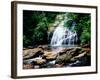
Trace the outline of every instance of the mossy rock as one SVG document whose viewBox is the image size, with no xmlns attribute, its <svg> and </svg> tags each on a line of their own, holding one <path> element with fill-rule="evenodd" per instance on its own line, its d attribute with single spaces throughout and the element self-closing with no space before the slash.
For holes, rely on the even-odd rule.
<svg viewBox="0 0 100 80">
<path fill-rule="evenodd" d="M 72 57 L 72 55 L 70 54 L 64 54 L 62 55 L 57 57 L 56 62 L 56 63 L 61 64 L 61 63 L 65 63 L 69 62 Z"/>
</svg>

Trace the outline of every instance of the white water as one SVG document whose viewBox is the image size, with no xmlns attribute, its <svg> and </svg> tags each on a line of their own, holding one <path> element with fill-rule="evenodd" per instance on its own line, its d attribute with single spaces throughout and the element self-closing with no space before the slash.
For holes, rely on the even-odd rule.
<svg viewBox="0 0 100 80">
<path fill-rule="evenodd" d="M 74 45 L 77 41 L 77 33 L 76 32 L 72 32 L 72 31 L 74 28 L 75 27 L 75 23 L 73 23 L 71 29 L 69 29 L 65 27 L 64 28 L 64 23 L 66 20 L 67 19 L 64 20 L 58 25 L 54 31 L 53 36 L 52 36 L 50 45 L 53 46 L 64 46 L 62 45 L 70 46 Z"/>
</svg>

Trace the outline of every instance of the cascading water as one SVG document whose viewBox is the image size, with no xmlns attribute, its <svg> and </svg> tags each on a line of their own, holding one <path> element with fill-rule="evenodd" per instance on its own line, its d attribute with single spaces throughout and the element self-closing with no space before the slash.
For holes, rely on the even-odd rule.
<svg viewBox="0 0 100 80">
<path fill-rule="evenodd" d="M 71 28 L 72 29 L 69 29 L 65 27 L 64 28 L 64 24 L 66 20 L 65 18 L 55 29 L 53 35 L 51 39 L 51 41 L 50 45 L 53 46 L 61 46 L 65 45 L 69 46 L 74 45 L 77 41 L 77 34 L 74 30 L 74 32 L 72 31 L 75 27 L 76 23 L 74 21 Z"/>
</svg>

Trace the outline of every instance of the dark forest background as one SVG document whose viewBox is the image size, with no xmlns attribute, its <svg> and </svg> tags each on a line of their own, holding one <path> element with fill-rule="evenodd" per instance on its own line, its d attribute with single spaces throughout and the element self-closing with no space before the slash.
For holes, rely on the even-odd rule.
<svg viewBox="0 0 100 80">
<path fill-rule="evenodd" d="M 33 11 L 23 10 L 23 46 L 26 47 L 33 46 L 33 47 L 37 45 L 41 45 L 48 44 L 50 43 L 50 39 L 48 39 L 48 36 L 49 28 L 53 26 L 54 22 L 58 20 L 59 22 L 64 19 L 58 19 L 56 18 L 58 14 L 59 15 L 63 15 L 66 13 L 64 12 L 54 12 L 38 11 Z M 86 44 L 90 44 L 91 34 L 91 16 L 90 14 L 82 13 L 67 13 L 67 17 L 72 20 L 67 21 L 64 25 L 65 27 L 70 28 L 72 26 L 72 22 L 74 21 L 76 22 L 76 26 L 74 30 L 77 32 L 78 36 L 78 44 L 81 45 Z M 54 32 L 51 32 L 51 37 L 53 33 Z"/>
</svg>

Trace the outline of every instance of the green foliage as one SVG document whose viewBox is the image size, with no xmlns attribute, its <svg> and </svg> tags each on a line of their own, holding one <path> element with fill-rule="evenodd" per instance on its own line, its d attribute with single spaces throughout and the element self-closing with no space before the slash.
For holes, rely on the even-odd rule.
<svg viewBox="0 0 100 80">
<path fill-rule="evenodd" d="M 82 44 L 87 43 L 89 43 L 90 39 L 90 33 L 86 31 L 83 31 L 81 37 L 80 36 L 81 42 Z"/>
<path fill-rule="evenodd" d="M 69 21 L 65 22 L 64 26 L 70 29 L 72 26 L 73 20 L 67 20 Z"/>
<path fill-rule="evenodd" d="M 23 13 L 23 45 L 24 47 L 33 46 L 44 44 L 47 44 L 48 42 L 47 37 L 48 39 L 48 24 L 53 23 L 54 23 L 55 19 L 57 14 L 61 14 L 58 12 L 50 12 L 36 11 L 28 11 L 24 10 Z"/>
<path fill-rule="evenodd" d="M 81 13 L 68 13 L 68 16 L 67 14 L 69 21 L 66 21 L 68 22 L 64 25 L 70 29 L 72 26 L 73 21 L 77 22 L 76 23 L 76 26 L 74 30 L 75 31 L 77 32 L 78 36 L 78 43 L 81 44 L 85 44 L 90 43 L 91 33 L 90 29 L 91 30 L 90 26 L 91 28 L 91 24 L 90 20 L 91 22 L 90 18 L 90 14 L 87 14 L 83 13 L 85 14 Z"/>
</svg>

